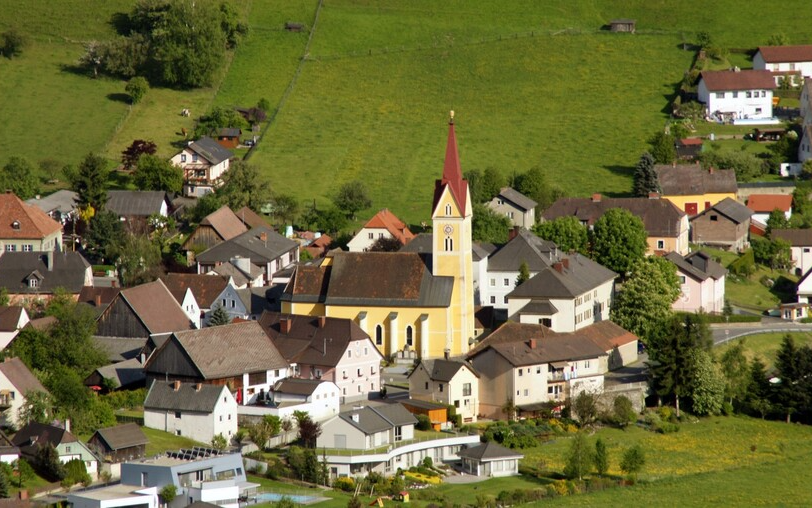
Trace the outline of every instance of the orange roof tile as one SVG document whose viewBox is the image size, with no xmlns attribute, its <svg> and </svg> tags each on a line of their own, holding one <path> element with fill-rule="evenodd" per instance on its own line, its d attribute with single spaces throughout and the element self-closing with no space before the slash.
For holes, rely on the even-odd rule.
<svg viewBox="0 0 812 508">
<path fill-rule="evenodd" d="M 39 239 L 54 233 L 61 231 L 62 227 L 36 206 L 26 204 L 13 193 L 8 192 L 0 194 L 0 238 L 15 239 Z M 14 222 L 19 223 L 16 227 Z"/>
<path fill-rule="evenodd" d="M 790 210 L 792 206 L 792 195 L 762 194 L 751 194 L 748 199 L 747 207 L 755 212 L 768 213 L 777 209 L 783 212 L 786 212 Z"/>
<path fill-rule="evenodd" d="M 415 235 L 408 229 L 407 225 L 387 209 L 382 209 L 365 224 L 364 228 L 379 228 L 386 229 L 389 233 L 403 244 L 407 244 Z"/>
</svg>

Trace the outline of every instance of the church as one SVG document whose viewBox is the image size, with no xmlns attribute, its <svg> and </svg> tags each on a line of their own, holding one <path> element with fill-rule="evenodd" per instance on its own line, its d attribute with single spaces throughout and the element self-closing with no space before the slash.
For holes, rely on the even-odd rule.
<svg viewBox="0 0 812 508">
<path fill-rule="evenodd" d="M 319 265 L 302 265 L 297 268 L 282 296 L 283 313 L 344 318 L 353 320 L 370 336 L 383 355 L 390 357 L 402 351 L 413 352 L 421 358 L 464 355 L 474 344 L 474 295 L 472 253 L 472 206 L 468 183 L 462 176 L 452 113 L 450 121 L 442 178 L 436 181 L 432 209 L 432 254 L 408 252 L 330 252 Z"/>
</svg>

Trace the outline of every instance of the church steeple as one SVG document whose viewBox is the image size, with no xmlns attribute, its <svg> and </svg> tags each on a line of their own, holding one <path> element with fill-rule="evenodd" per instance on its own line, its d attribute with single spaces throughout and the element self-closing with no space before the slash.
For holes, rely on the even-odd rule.
<svg viewBox="0 0 812 508">
<path fill-rule="evenodd" d="M 460 164 L 458 151 L 454 127 L 454 113 L 452 110 L 450 114 L 448 138 L 442 179 L 436 181 L 433 208 L 435 210 L 445 185 L 448 186 L 455 201 L 459 209 L 463 213 L 466 208 L 467 190 L 467 183 L 463 178 Z"/>
</svg>

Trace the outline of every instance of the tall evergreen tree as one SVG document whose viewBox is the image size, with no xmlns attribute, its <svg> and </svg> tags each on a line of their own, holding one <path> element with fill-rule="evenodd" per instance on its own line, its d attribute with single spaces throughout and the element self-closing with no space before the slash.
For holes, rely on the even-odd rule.
<svg viewBox="0 0 812 508">
<path fill-rule="evenodd" d="M 661 193 L 661 189 L 655 169 L 655 161 L 651 153 L 645 151 L 641 156 L 636 166 L 634 176 L 634 184 L 633 189 L 635 196 L 644 197 L 648 197 L 649 193 Z"/>
<path fill-rule="evenodd" d="M 103 209 L 107 200 L 106 184 L 110 172 L 105 159 L 101 156 L 96 154 L 91 153 L 86 155 L 79 166 L 78 171 L 69 171 L 68 178 L 72 184 L 72 188 L 77 194 L 77 204 L 79 208 L 85 210 L 91 207 L 94 213 Z"/>
<path fill-rule="evenodd" d="M 808 346 L 798 347 L 791 335 L 785 335 L 779 350 L 776 355 L 775 365 L 778 371 L 780 380 L 776 390 L 776 402 L 786 416 L 787 423 L 789 423 L 793 414 L 798 413 L 803 417 L 810 411 L 810 404 L 812 400 L 812 376 L 808 373 L 812 372 L 812 350 Z"/>
<path fill-rule="evenodd" d="M 212 313 L 207 326 L 219 326 L 229 324 L 231 320 L 226 310 L 221 306 L 217 306 Z"/>
</svg>

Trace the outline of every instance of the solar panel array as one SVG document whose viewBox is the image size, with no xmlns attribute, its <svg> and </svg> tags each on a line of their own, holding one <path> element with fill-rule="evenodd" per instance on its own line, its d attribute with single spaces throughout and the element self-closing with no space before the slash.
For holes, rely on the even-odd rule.
<svg viewBox="0 0 812 508">
<path fill-rule="evenodd" d="M 183 460 L 196 460 L 220 455 L 224 452 L 213 448 L 201 447 L 195 447 L 188 449 L 181 449 L 177 451 L 167 451 L 167 457 Z"/>
</svg>

